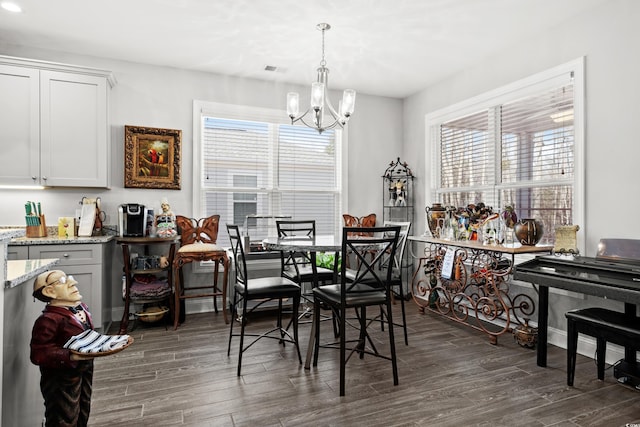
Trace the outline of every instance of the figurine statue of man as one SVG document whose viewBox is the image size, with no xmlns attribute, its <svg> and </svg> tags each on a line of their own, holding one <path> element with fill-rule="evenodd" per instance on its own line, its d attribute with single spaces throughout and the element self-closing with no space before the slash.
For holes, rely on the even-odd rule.
<svg viewBox="0 0 640 427">
<path fill-rule="evenodd" d="M 82 297 L 76 286 L 77 281 L 60 270 L 53 270 L 42 273 L 35 279 L 33 296 L 46 304 L 42 314 L 38 318 L 33 326 L 31 344 L 31 362 L 40 367 L 41 374 L 40 389 L 44 398 L 46 426 L 86 426 L 88 422 L 91 402 L 94 356 L 74 353 L 63 347 L 69 339 L 93 327 L 92 319 L 87 306 L 81 302 Z"/>
<path fill-rule="evenodd" d="M 156 232 L 158 237 L 168 238 L 173 237 L 177 235 L 176 224 L 176 218 L 171 210 L 170 205 L 167 198 L 161 198 L 161 205 L 162 213 L 156 215 Z"/>
</svg>

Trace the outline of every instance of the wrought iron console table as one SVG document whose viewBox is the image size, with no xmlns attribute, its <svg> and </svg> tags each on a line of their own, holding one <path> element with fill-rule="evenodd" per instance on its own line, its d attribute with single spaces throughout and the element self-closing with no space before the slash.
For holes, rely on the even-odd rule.
<svg viewBox="0 0 640 427">
<path fill-rule="evenodd" d="M 499 336 L 512 330 L 513 325 L 526 325 L 526 321 L 535 311 L 535 303 L 530 296 L 520 293 L 513 296 L 509 291 L 509 282 L 513 271 L 515 254 L 538 254 L 551 253 L 554 246 L 523 246 L 517 243 L 509 245 L 485 245 L 476 241 L 456 241 L 439 239 L 423 235 L 407 237 L 412 241 L 425 243 L 424 256 L 419 258 L 417 267 L 412 277 L 412 295 L 421 312 L 430 311 L 471 327 L 488 335 L 491 343 L 496 344 Z"/>
</svg>

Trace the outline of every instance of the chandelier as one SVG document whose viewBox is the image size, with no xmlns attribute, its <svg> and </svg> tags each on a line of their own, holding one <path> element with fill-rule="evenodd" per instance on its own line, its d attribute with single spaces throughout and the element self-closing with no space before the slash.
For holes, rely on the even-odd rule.
<svg viewBox="0 0 640 427">
<path fill-rule="evenodd" d="M 348 121 L 354 110 L 356 92 L 351 89 L 344 90 L 342 101 L 337 112 L 330 102 L 328 95 L 328 78 L 329 70 L 326 66 L 325 53 L 325 33 L 332 27 L 326 23 L 320 23 L 315 27 L 322 32 L 322 58 L 320 62 L 320 66 L 317 70 L 317 81 L 312 83 L 311 88 L 311 95 L 310 106 L 303 114 L 299 115 L 299 94 L 295 92 L 291 92 L 287 94 L 287 113 L 291 119 L 292 124 L 300 121 L 308 127 L 315 129 L 320 133 L 327 129 L 331 129 L 337 127 L 343 128 Z M 330 116 L 325 123 L 325 111 Z"/>
</svg>

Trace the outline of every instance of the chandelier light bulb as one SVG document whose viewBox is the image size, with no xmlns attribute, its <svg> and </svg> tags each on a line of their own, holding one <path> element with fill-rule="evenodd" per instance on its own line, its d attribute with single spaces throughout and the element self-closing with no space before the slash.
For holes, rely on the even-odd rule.
<svg viewBox="0 0 640 427">
<path fill-rule="evenodd" d="M 340 112 L 342 116 L 348 117 L 353 114 L 355 102 L 356 94 L 355 90 L 348 89 L 343 92 L 343 97 L 341 106 L 341 110 Z"/>
<path fill-rule="evenodd" d="M 289 92 L 287 95 L 287 113 L 290 118 L 294 119 L 299 113 L 299 94 L 294 92 Z"/>
<path fill-rule="evenodd" d="M 312 109 L 317 110 L 321 109 L 324 104 L 324 98 L 325 86 L 323 83 L 313 82 L 311 90 L 311 98 L 310 105 Z"/>
</svg>

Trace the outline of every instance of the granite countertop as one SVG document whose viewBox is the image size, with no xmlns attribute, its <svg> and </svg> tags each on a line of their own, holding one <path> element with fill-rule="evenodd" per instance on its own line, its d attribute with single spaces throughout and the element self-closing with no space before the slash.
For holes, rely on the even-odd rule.
<svg viewBox="0 0 640 427">
<path fill-rule="evenodd" d="M 108 242 L 115 237 L 111 235 L 87 237 L 61 238 L 54 234 L 50 234 L 46 237 L 36 238 L 25 237 L 25 228 L 0 228 L 0 242 L 4 244 L 13 245 L 25 245 L 70 244 L 99 244 Z M 12 288 L 17 286 L 58 264 L 59 260 L 55 259 L 15 260 L 8 260 L 4 259 L 5 265 L 5 277 L 0 279 L 4 279 L 4 289 Z"/>
<path fill-rule="evenodd" d="M 19 237 L 11 239 L 9 243 L 11 245 L 39 245 L 62 244 L 99 244 L 106 243 L 112 240 L 116 236 L 108 235 L 102 236 L 80 237 L 66 238 L 55 235 L 50 235 L 43 237 L 32 238 L 26 237 Z"/>
<path fill-rule="evenodd" d="M 73 244 L 100 244 L 109 242 L 115 238 L 115 231 L 105 227 L 103 229 L 104 235 L 85 237 L 75 237 L 67 238 L 58 236 L 58 226 L 51 226 L 47 227 L 47 236 L 43 237 L 25 237 L 25 227 L 15 226 L 0 226 L 0 241 L 9 240 L 8 244 L 20 246 L 35 245 Z"/>
<path fill-rule="evenodd" d="M 23 228 L 8 228 L 6 229 L 0 229 L 0 242 L 2 242 L 16 238 L 18 238 L 25 235 L 25 229 Z"/>
<path fill-rule="evenodd" d="M 54 265 L 58 264 L 59 260 L 57 259 L 37 259 L 35 260 L 13 260 L 7 261 L 7 268 L 5 284 L 4 288 L 12 288 L 17 286 L 47 270 Z"/>
</svg>

